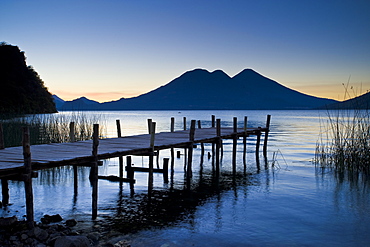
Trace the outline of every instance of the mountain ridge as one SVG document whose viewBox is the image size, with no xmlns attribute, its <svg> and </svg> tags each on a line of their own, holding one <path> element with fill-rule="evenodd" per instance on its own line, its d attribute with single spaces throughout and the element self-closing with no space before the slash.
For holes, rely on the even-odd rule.
<svg viewBox="0 0 370 247">
<path fill-rule="evenodd" d="M 170 82 L 144 94 L 131 98 L 122 98 L 118 100 L 90 105 L 84 105 L 82 110 L 213 110 L 272 109 L 312 109 L 336 102 L 335 100 L 320 98 L 304 94 L 282 85 L 277 82 L 262 75 L 251 69 L 245 69 L 231 77 L 221 70 L 216 70 L 212 72 L 198 68 L 184 73 Z M 67 110 L 76 109 L 76 104 L 70 103 L 62 107 Z"/>
<path fill-rule="evenodd" d="M 370 91 L 359 96 L 340 102 L 338 102 L 321 107 L 321 109 L 370 109 Z"/>
</svg>

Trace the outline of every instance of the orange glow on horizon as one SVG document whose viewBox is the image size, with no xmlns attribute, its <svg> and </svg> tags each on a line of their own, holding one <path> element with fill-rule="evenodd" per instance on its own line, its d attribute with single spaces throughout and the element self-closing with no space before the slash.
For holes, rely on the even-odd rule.
<svg viewBox="0 0 370 247">
<path fill-rule="evenodd" d="M 345 96 L 345 87 L 341 84 L 331 84 L 309 85 L 285 85 L 287 87 L 302 93 L 316 97 L 332 99 L 340 101 L 346 100 L 354 97 L 359 96 L 369 91 L 370 87 L 370 83 L 366 84 L 357 83 L 353 83 L 348 87 L 348 92 Z M 101 103 L 106 102 L 118 100 L 122 98 L 130 98 L 135 97 L 153 90 L 143 91 L 130 91 L 122 92 L 124 91 L 110 92 L 112 91 L 104 92 L 88 92 L 81 90 L 74 89 L 70 92 L 62 90 L 53 90 L 52 93 L 55 94 L 62 99 L 66 101 L 70 101 L 84 96 L 85 97 L 91 100 L 97 101 Z"/>
<path fill-rule="evenodd" d="M 119 92 L 86 92 L 74 90 L 73 92 L 62 91 L 58 90 L 55 90 L 51 93 L 56 95 L 62 99 L 66 101 L 70 101 L 81 97 L 85 97 L 91 100 L 97 101 L 101 103 L 103 102 L 107 102 L 121 99 L 122 98 L 129 98 L 138 96 L 143 93 L 139 92 L 133 92 L 129 93 Z"/>
<path fill-rule="evenodd" d="M 346 86 L 342 84 L 336 84 L 314 85 L 302 85 L 304 86 L 297 85 L 292 89 L 296 90 L 302 93 L 317 97 L 324 98 L 333 99 L 338 101 L 342 101 L 359 96 L 366 93 L 370 90 L 370 83 L 366 84 L 356 83 L 352 83 L 348 86 L 346 94 Z"/>
</svg>

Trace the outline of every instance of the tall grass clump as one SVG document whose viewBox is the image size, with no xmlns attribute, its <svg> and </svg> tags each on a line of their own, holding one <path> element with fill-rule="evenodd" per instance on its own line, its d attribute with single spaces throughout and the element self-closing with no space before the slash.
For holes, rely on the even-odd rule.
<svg viewBox="0 0 370 247">
<path fill-rule="evenodd" d="M 54 143 L 70 142 L 70 122 L 75 122 L 75 141 L 92 139 L 93 129 L 93 124 L 98 123 L 100 126 L 99 132 L 101 137 L 107 136 L 106 135 L 105 121 L 100 114 L 88 114 L 81 112 L 62 112 L 64 113 L 48 114 L 41 114 L 2 118 L 0 120 L 3 127 L 4 143 L 5 147 L 20 146 L 22 141 L 22 127 L 28 126 L 30 130 L 30 137 L 31 145 Z"/>
<path fill-rule="evenodd" d="M 321 125 L 322 128 L 320 138 L 316 145 L 315 158 L 315 162 L 322 167 L 327 167 L 334 168 L 340 172 L 360 172 L 368 175 L 370 171 L 370 108 L 364 109 L 356 104 L 357 101 L 353 101 L 350 106 L 346 106 L 346 109 L 327 110 L 327 118 Z"/>
</svg>

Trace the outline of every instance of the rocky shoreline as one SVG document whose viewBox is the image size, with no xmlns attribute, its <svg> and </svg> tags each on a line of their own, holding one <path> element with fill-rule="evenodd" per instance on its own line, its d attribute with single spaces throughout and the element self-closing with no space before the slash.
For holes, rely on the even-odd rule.
<svg viewBox="0 0 370 247">
<path fill-rule="evenodd" d="M 70 247 L 86 247 L 90 246 L 103 247 L 129 247 L 130 245 L 129 240 L 122 240 L 122 234 L 120 233 L 111 231 L 109 225 L 105 226 L 103 222 L 101 222 L 90 227 L 79 226 L 79 222 L 73 219 L 63 221 L 62 217 L 59 215 L 46 215 L 41 219 L 41 223 L 35 223 L 35 227 L 32 229 L 28 229 L 26 221 L 18 221 L 16 217 L 0 218 L 0 246 L 9 247 Z M 115 241 L 114 238 L 118 239 L 118 235 L 120 240 Z"/>
</svg>

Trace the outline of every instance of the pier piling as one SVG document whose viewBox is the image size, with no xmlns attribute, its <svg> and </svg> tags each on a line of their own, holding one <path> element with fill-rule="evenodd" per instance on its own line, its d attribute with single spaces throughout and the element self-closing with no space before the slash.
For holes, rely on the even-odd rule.
<svg viewBox="0 0 370 247">
<path fill-rule="evenodd" d="M 232 159 L 232 168 L 233 174 L 235 177 L 236 173 L 236 161 L 237 143 L 238 138 L 237 133 L 237 117 L 234 117 L 233 120 L 233 133 L 234 131 L 233 138 L 233 142 Z"/>
<path fill-rule="evenodd" d="M 221 121 L 222 120 L 218 119 L 216 121 L 216 136 L 217 134 L 216 143 L 216 177 L 219 177 L 220 173 L 220 155 L 221 137 Z"/>
<path fill-rule="evenodd" d="M 118 118 L 116 121 L 117 133 L 117 137 L 120 138 L 122 137 L 121 128 L 120 120 Z"/>
<path fill-rule="evenodd" d="M 75 138 L 75 122 L 70 122 L 69 128 L 70 130 L 69 134 L 70 142 L 74 142 L 76 141 Z"/>
<path fill-rule="evenodd" d="M 98 155 L 99 135 L 99 124 L 94 124 L 93 127 L 93 146 L 92 151 L 93 161 L 91 166 L 90 175 L 91 182 L 92 188 L 92 218 L 93 220 L 97 218 L 97 212 L 98 192 Z"/>
<path fill-rule="evenodd" d="M 126 175 L 127 177 L 130 181 L 130 183 L 134 183 L 134 170 L 132 166 L 132 157 L 130 156 L 126 156 Z"/>
<path fill-rule="evenodd" d="M 153 169 L 154 155 L 159 159 L 159 150 L 170 149 L 171 161 L 171 187 L 173 183 L 175 158 L 175 147 L 177 151 L 177 158 L 181 158 L 179 149 L 184 149 L 184 175 L 190 188 L 192 173 L 193 150 L 197 144 L 201 144 L 201 152 L 200 173 L 203 169 L 204 144 L 212 143 L 212 154 L 208 151 L 208 159 L 212 158 L 212 171 L 218 180 L 221 171 L 223 139 L 232 139 L 232 170 L 234 175 L 236 174 L 237 144 L 239 137 L 243 137 L 243 154 L 244 172 L 246 168 L 247 139 L 248 135 L 256 135 L 256 161 L 259 170 L 259 151 L 261 143 L 261 134 L 264 134 L 263 153 L 266 159 L 268 135 L 270 126 L 271 116 L 267 115 L 266 127 L 247 128 L 247 117 L 244 117 L 244 129 L 238 127 L 237 117 L 233 117 L 233 128 L 225 127 L 221 129 L 221 120 L 212 115 L 211 128 L 202 128 L 200 119 L 198 122 L 198 130 L 195 129 L 197 120 L 191 120 L 190 129 L 186 130 L 186 117 L 183 118 L 183 129 L 175 132 L 175 117 L 171 118 L 170 132 L 164 132 L 156 133 L 156 123 L 148 119 L 148 134 L 122 137 L 120 120 L 116 120 L 118 138 L 108 138 L 99 140 L 99 124 L 94 124 L 92 148 L 91 152 L 91 141 L 75 141 L 75 126 L 73 122 L 70 123 L 69 143 L 57 144 L 42 144 L 34 148 L 31 162 L 30 136 L 28 128 L 23 128 L 23 164 L 19 162 L 19 147 L 12 147 L 1 150 L 4 145 L 2 139 L 2 129 L 0 124 L 0 158 L 2 162 L 0 169 L 0 175 L 2 190 L 2 199 L 3 205 L 9 205 L 9 188 L 8 181 L 14 179 L 18 180 L 21 178 L 24 182 L 25 189 L 27 222 L 30 228 L 34 228 L 34 212 L 32 182 L 33 173 L 32 169 L 39 170 L 66 165 L 73 165 L 75 197 L 77 197 L 78 180 L 77 166 L 89 164 L 91 167 L 89 176 L 92 188 L 92 218 L 97 219 L 98 203 L 98 159 L 119 158 L 119 178 L 115 176 L 112 181 L 130 182 L 131 195 L 133 194 L 134 178 L 134 171 L 148 172 L 148 195 L 150 199 L 153 187 L 153 173 L 158 172 L 163 174 L 164 183 L 168 183 L 169 158 L 163 158 L 163 169 Z M 149 156 L 149 168 L 139 167 L 133 167 L 131 155 Z M 127 178 L 123 178 L 124 172 L 123 156 L 126 156 L 127 166 L 126 165 Z M 112 176 L 99 176 L 103 178 Z"/>
<path fill-rule="evenodd" d="M 258 127 L 258 130 L 256 130 L 256 145 L 255 152 L 256 160 L 258 168 L 259 170 L 259 151 L 260 147 L 261 133 L 261 127 Z"/>
<path fill-rule="evenodd" d="M 195 128 L 196 120 L 191 120 L 191 123 L 189 135 L 189 142 L 190 142 L 188 150 L 188 156 L 187 173 L 187 177 L 190 178 L 192 177 L 192 166 L 193 148 L 194 142 Z"/>
<path fill-rule="evenodd" d="M 168 183 L 169 182 L 168 177 L 168 170 L 169 158 L 164 158 L 163 161 L 163 175 L 164 183 Z"/>
<path fill-rule="evenodd" d="M 156 122 L 154 122 L 150 121 L 150 150 L 151 148 L 149 155 L 149 163 L 148 182 L 148 187 L 149 197 L 150 197 L 153 187 L 153 172 L 154 148 L 155 136 Z"/>
<path fill-rule="evenodd" d="M 4 139 L 3 127 L 1 123 L 0 124 L 0 150 L 5 148 Z"/>
<path fill-rule="evenodd" d="M 244 170 L 246 170 L 246 162 L 247 146 L 247 124 L 248 118 L 246 115 L 244 118 L 244 123 L 243 130 L 244 128 L 243 141 L 243 158 Z"/>
<path fill-rule="evenodd" d="M 266 159 L 267 155 L 267 147 L 268 135 L 270 127 L 270 125 L 271 115 L 267 115 L 266 128 L 266 129 L 264 137 L 263 151 L 263 155 Z"/>
<path fill-rule="evenodd" d="M 23 146 L 24 168 L 24 172 L 23 177 L 25 189 L 26 205 L 26 210 L 27 222 L 28 226 L 30 229 L 34 228 L 34 211 L 33 198 L 32 177 L 31 155 L 30 146 L 30 136 L 29 129 L 28 127 L 24 127 L 22 128 L 23 132 L 23 140 L 22 142 Z"/>
<path fill-rule="evenodd" d="M 8 180 L 3 178 L 2 180 L 1 178 L 2 192 L 2 204 L 3 206 L 7 206 L 9 203 L 9 189 Z"/>
<path fill-rule="evenodd" d="M 124 167 L 123 160 L 123 156 L 120 156 L 118 157 L 119 161 L 119 177 L 122 178 L 123 178 Z M 120 121 L 118 118 L 116 121 L 117 133 L 117 137 L 120 138 L 122 137 L 121 126 Z"/>
</svg>

